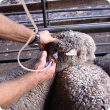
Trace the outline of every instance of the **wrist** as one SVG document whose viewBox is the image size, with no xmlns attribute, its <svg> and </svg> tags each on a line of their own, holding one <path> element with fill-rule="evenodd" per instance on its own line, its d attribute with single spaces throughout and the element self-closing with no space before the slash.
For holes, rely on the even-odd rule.
<svg viewBox="0 0 110 110">
<path fill-rule="evenodd" d="M 35 41 L 35 33 L 33 31 L 31 32 L 29 37 L 33 36 L 30 42 L 28 43 L 31 44 Z M 29 38 L 28 37 L 28 39 L 29 39 Z"/>
<path fill-rule="evenodd" d="M 42 31 L 39 31 L 40 39 L 40 41 L 41 43 Z"/>
<path fill-rule="evenodd" d="M 33 41 L 28 45 L 33 48 L 35 47 L 38 47 L 40 42 L 40 34 L 38 33 L 33 37 Z"/>
</svg>

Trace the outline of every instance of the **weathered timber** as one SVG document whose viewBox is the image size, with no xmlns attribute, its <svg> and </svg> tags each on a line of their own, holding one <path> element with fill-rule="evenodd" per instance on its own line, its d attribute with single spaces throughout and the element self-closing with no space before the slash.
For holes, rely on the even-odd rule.
<svg viewBox="0 0 110 110">
<path fill-rule="evenodd" d="M 23 8 L 22 4 L 17 4 L 13 5 L 10 5 L 0 6 L 0 13 L 4 13 L 15 12 L 24 12 L 24 8 Z M 36 2 L 38 3 L 26 3 L 27 7 L 28 7 L 29 11 L 42 10 L 42 7 L 40 2 Z"/>
<path fill-rule="evenodd" d="M 107 0 L 62 0 L 58 1 L 47 1 L 47 9 L 50 9 L 48 10 L 53 9 L 66 8 L 79 7 L 86 6 L 90 6 L 103 5 L 108 5 L 109 4 Z"/>
<path fill-rule="evenodd" d="M 53 9 L 58 9 L 71 8 L 76 7 L 89 6 L 104 5 L 108 5 L 110 4 L 106 1 L 108 0 L 68 0 L 54 1 L 49 1 L 47 0 L 46 5 L 46 9 L 50 9 L 48 10 Z M 12 5 L 0 6 L 0 13 L 17 12 L 23 12 L 24 10 L 22 6 L 22 4 L 15 4 L 17 5 Z M 29 11 L 42 10 L 42 7 L 41 2 L 36 2 L 38 3 L 26 3 L 27 7 L 28 7 Z"/>
</svg>

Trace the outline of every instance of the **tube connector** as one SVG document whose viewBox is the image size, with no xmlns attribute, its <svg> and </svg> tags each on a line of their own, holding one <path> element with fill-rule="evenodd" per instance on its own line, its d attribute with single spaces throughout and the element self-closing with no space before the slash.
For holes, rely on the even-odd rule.
<svg viewBox="0 0 110 110">
<path fill-rule="evenodd" d="M 51 66 L 47 67 L 50 68 L 53 63 L 57 61 L 58 57 L 58 53 L 54 53 L 54 55 L 53 53 L 51 57 L 49 57 L 49 61 L 46 62 L 46 68 L 49 64 Z"/>
</svg>

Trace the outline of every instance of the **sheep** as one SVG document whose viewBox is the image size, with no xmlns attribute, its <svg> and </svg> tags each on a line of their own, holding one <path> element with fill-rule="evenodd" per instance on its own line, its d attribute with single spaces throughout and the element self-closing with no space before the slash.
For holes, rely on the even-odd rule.
<svg viewBox="0 0 110 110">
<path fill-rule="evenodd" d="M 58 52 L 58 55 L 59 57 L 57 61 L 56 74 L 61 71 L 70 66 L 71 65 L 79 65 L 84 63 L 85 62 L 93 62 L 91 61 L 95 59 L 94 53 L 96 49 L 95 44 L 92 38 L 88 35 L 83 33 L 72 31 L 63 31 L 65 32 L 60 32 L 52 34 L 52 36 L 58 38 L 55 42 L 51 43 L 48 44 L 48 57 L 54 53 L 54 52 Z M 52 94 L 53 92 L 52 88 L 54 88 L 54 82 L 55 76 L 53 78 L 48 81 L 38 85 L 37 87 L 26 94 L 18 100 L 18 101 L 4 109 L 7 110 L 13 110 L 11 109 L 18 110 L 45 110 L 45 109 L 49 110 L 50 103 Z M 0 81 L 2 82 L 8 80 L 10 80 L 28 73 L 28 72 L 24 70 L 19 67 L 16 68 L 10 72 L 0 77 Z M 36 62 L 39 58 L 38 56 L 37 58 L 36 58 L 24 63 L 24 66 L 26 66 L 29 68 L 31 68 Z"/>
<path fill-rule="evenodd" d="M 102 69 L 103 67 L 103 70 L 109 74 L 110 77 L 110 54 L 108 54 L 102 57 L 97 58 L 95 62 L 95 64 L 101 67 Z"/>
<path fill-rule="evenodd" d="M 56 71 L 58 72 L 64 70 L 62 69 L 66 68 L 71 65 L 77 65 L 85 63 L 83 62 L 88 62 L 92 63 L 95 59 L 95 55 L 94 55 L 96 48 L 95 43 L 91 36 L 90 36 L 87 34 L 79 32 L 73 31 L 69 30 L 71 31 L 65 31 L 56 33 L 52 35 L 55 38 L 57 38 L 61 40 L 57 40 L 53 43 L 50 43 L 49 46 L 48 45 L 50 51 L 47 53 L 50 55 L 56 52 L 58 52 L 59 58 L 58 58 Z M 53 48 L 54 46 L 54 50 Z"/>
<path fill-rule="evenodd" d="M 70 66 L 57 74 L 56 79 L 53 96 L 52 95 L 51 108 L 50 110 L 108 110 L 110 106 L 110 78 L 107 73 L 104 72 L 101 68 L 96 65 L 89 63 L 83 63 L 82 65 L 78 65 L 81 67 L 80 70 L 75 66 Z"/>
</svg>

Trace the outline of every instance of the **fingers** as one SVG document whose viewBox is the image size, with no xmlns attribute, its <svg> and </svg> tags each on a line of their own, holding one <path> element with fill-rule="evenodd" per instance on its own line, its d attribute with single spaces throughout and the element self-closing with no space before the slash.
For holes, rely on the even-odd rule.
<svg viewBox="0 0 110 110">
<path fill-rule="evenodd" d="M 39 48 L 42 50 L 44 50 L 44 48 L 42 44 L 40 42 L 39 44 Z"/>
<path fill-rule="evenodd" d="M 49 32 L 50 31 L 44 30 L 46 31 L 41 31 L 39 32 L 40 36 L 40 40 L 39 47 L 41 50 L 46 50 L 46 44 L 51 43 L 49 42 L 53 42 L 58 38 L 53 38 Z"/>
<path fill-rule="evenodd" d="M 37 72 L 37 75 L 36 72 L 34 72 L 37 77 L 38 84 L 42 83 L 52 78 L 55 72 L 56 64 L 55 62 L 53 65 L 52 64 L 50 68 L 43 71 Z M 35 69 L 39 70 L 45 68 L 46 64 L 46 62 L 47 52 L 45 51 L 43 51 L 41 57 L 39 61 L 35 66 Z"/>
<path fill-rule="evenodd" d="M 46 45 L 44 44 L 39 43 L 39 47 L 42 51 L 45 50 L 46 50 Z"/>
<path fill-rule="evenodd" d="M 55 73 L 56 63 L 52 63 L 54 64 L 48 69 L 51 71 L 54 73 Z"/>
<path fill-rule="evenodd" d="M 50 68 L 43 71 L 39 72 L 39 79 L 38 84 L 42 83 L 52 78 L 55 72 L 56 63 L 54 63 Z"/>
<path fill-rule="evenodd" d="M 54 73 L 55 73 L 56 63 L 53 63 L 53 66 L 52 64 L 50 68 L 45 70 L 44 73 L 45 79 L 49 79 L 53 77 Z"/>
<path fill-rule="evenodd" d="M 53 41 L 57 40 L 57 38 L 53 38 L 53 36 L 51 42 L 55 42 Z"/>
<path fill-rule="evenodd" d="M 52 42 L 56 40 L 58 38 L 53 38 L 50 33 L 49 31 L 45 30 L 46 31 L 42 31 L 48 34 L 46 35 L 49 36 L 49 42 Z"/>
<path fill-rule="evenodd" d="M 44 31 L 39 32 L 40 36 L 40 43 L 43 44 L 49 44 L 47 43 L 52 42 L 56 39 L 54 38 L 53 38 L 49 32 L 49 31 L 46 30 Z"/>
</svg>

